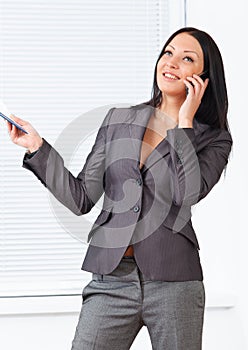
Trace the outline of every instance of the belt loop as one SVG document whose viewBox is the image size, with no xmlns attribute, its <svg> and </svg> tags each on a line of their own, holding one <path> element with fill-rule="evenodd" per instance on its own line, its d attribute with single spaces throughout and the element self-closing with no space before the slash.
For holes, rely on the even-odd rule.
<svg viewBox="0 0 248 350">
<path fill-rule="evenodd" d="M 140 280 L 140 281 L 144 281 L 144 277 L 143 274 L 139 268 L 137 264 L 138 275 Z"/>
<path fill-rule="evenodd" d="M 96 281 L 101 281 L 99 282 L 103 281 L 103 274 L 93 273 L 92 274 L 92 279 Z"/>
</svg>

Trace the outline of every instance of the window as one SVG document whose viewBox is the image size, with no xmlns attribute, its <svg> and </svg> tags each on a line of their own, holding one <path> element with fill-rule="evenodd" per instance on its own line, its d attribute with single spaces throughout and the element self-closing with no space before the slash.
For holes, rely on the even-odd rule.
<svg viewBox="0 0 248 350">
<path fill-rule="evenodd" d="M 30 122 L 47 141 L 53 145 L 58 137 L 71 121 L 88 111 L 98 107 L 123 103 L 134 104 L 150 99 L 154 66 L 162 45 L 169 34 L 183 24 L 183 1 L 121 0 L 117 1 L 109 0 L 52 0 L 36 1 L 0 0 L 0 97 L 14 114 Z M 41 184 L 32 173 L 22 168 L 22 160 L 25 150 L 10 142 L 3 120 L 0 127 L 0 296 L 81 294 L 83 282 L 89 275 L 80 269 L 88 245 L 67 232 L 53 213 L 47 190 Z M 73 160 L 70 169 L 76 176 L 81 169 L 94 141 L 96 130 L 95 134 L 89 135 Z M 91 213 L 86 214 L 83 219 L 72 215 L 70 220 L 82 220 L 82 232 L 87 233 L 99 211 L 94 207 Z M 105 115 L 103 114 L 97 122 L 99 126 Z M 90 120 L 85 117 L 85 124 Z"/>
</svg>

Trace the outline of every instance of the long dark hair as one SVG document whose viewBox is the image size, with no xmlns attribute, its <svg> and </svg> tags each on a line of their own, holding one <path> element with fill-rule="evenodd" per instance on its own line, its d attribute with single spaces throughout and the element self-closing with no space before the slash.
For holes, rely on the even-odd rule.
<svg viewBox="0 0 248 350">
<path fill-rule="evenodd" d="M 209 79 L 208 85 L 206 89 L 200 105 L 196 113 L 195 117 L 199 122 L 210 125 L 215 128 L 227 129 L 230 132 L 227 119 L 228 105 L 228 100 L 225 77 L 224 68 L 221 54 L 215 42 L 210 35 L 203 31 L 192 27 L 185 27 L 178 30 L 169 37 L 161 51 L 157 60 L 154 72 L 154 76 L 151 99 L 144 103 L 155 108 L 160 106 L 162 102 L 162 94 L 157 83 L 157 66 L 158 62 L 163 55 L 165 48 L 172 40 L 176 36 L 181 33 L 187 33 L 195 38 L 199 43 L 202 49 L 204 57 L 204 71 Z"/>
</svg>

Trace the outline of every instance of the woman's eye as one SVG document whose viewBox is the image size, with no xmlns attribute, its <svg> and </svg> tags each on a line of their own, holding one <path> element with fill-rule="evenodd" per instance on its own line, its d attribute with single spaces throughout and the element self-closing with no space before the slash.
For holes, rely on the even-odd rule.
<svg viewBox="0 0 248 350">
<path fill-rule="evenodd" d="M 191 57 L 187 56 L 183 58 L 185 59 L 184 60 L 188 61 L 189 62 L 193 62 L 193 59 Z"/>
<path fill-rule="evenodd" d="M 168 50 L 167 49 L 164 53 L 165 55 L 170 56 L 172 55 L 172 52 Z"/>
</svg>

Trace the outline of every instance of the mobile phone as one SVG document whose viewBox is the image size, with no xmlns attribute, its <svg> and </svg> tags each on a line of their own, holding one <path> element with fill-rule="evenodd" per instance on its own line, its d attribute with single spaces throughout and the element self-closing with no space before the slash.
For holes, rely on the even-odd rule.
<svg viewBox="0 0 248 350">
<path fill-rule="evenodd" d="M 0 112 L 0 117 L 1 117 L 9 122 L 13 125 L 15 126 L 23 132 L 27 134 L 29 133 L 20 125 L 9 117 L 4 114 Z"/>
<path fill-rule="evenodd" d="M 15 126 L 23 132 L 27 134 L 29 133 L 19 124 L 12 119 L 10 117 L 11 114 L 9 110 L 3 101 L 0 98 L 0 116 L 4 119 L 11 123 L 11 124 Z"/>
<path fill-rule="evenodd" d="M 198 76 L 204 81 L 208 78 L 208 71 L 204 71 Z"/>
<path fill-rule="evenodd" d="M 204 81 L 208 78 L 208 71 L 203 71 L 200 75 L 199 73 L 199 77 Z M 186 95 L 188 95 L 188 90 L 189 90 L 187 86 L 186 88 Z M 190 82 L 190 83 L 192 86 L 194 85 Z"/>
</svg>

